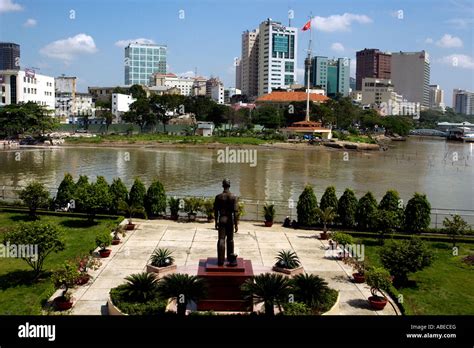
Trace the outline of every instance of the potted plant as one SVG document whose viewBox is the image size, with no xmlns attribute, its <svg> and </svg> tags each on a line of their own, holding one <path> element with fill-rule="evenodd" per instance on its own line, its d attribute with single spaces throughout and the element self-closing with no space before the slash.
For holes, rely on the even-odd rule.
<svg viewBox="0 0 474 348">
<path fill-rule="evenodd" d="M 96 240 L 96 245 L 101 248 L 99 251 L 100 256 L 103 258 L 109 257 L 111 252 L 111 249 L 107 249 L 107 245 L 108 246 L 111 244 L 112 240 L 111 234 L 106 231 L 103 232 L 98 234 L 96 237 L 95 242 Z"/>
<path fill-rule="evenodd" d="M 338 247 L 336 246 L 341 246 L 342 251 L 338 254 L 337 258 L 339 259 L 343 259 L 347 257 L 349 255 L 346 251 L 345 247 L 349 245 L 354 244 L 354 240 L 352 236 L 346 233 L 338 232 L 336 232 L 331 238 L 330 245 L 334 248 Z"/>
<path fill-rule="evenodd" d="M 365 281 L 365 274 L 367 267 L 366 262 L 358 259 L 355 257 L 348 257 L 344 259 L 344 263 L 351 266 L 353 268 L 354 272 L 352 275 L 355 283 L 364 283 Z"/>
<path fill-rule="evenodd" d="M 172 220 L 178 220 L 180 207 L 180 199 L 174 197 L 170 197 L 168 201 L 169 206 L 170 210 L 170 216 Z"/>
<path fill-rule="evenodd" d="M 184 199 L 184 211 L 188 213 L 188 220 L 191 221 L 195 221 L 196 219 L 197 213 L 200 209 L 202 205 L 202 201 L 200 198 L 194 197 L 189 197 Z"/>
<path fill-rule="evenodd" d="M 144 208 L 142 207 L 131 204 L 128 204 L 128 203 L 124 201 L 120 201 L 118 207 L 119 205 L 119 211 L 120 211 L 124 213 L 128 216 L 128 222 L 126 226 L 126 230 L 132 230 L 136 227 L 132 220 L 132 216 L 138 214 L 145 214 Z"/>
<path fill-rule="evenodd" d="M 275 208 L 273 204 L 265 204 L 263 208 L 265 221 L 265 225 L 266 227 L 270 227 L 273 225 L 273 221 L 275 216 Z"/>
<path fill-rule="evenodd" d="M 320 219 L 323 224 L 323 231 L 320 235 L 320 239 L 323 240 L 327 240 L 328 238 L 328 233 L 327 224 L 329 224 L 335 219 L 337 215 L 336 212 L 333 207 L 328 207 L 323 210 L 319 208 L 316 208 L 316 212 Z"/>
<path fill-rule="evenodd" d="M 124 225 L 120 225 L 116 227 L 113 232 L 112 245 L 116 245 L 120 244 L 121 238 L 120 240 L 119 234 L 121 234 L 123 236 L 125 236 L 125 231 L 126 227 Z"/>
<path fill-rule="evenodd" d="M 69 293 L 69 289 L 75 285 L 78 278 L 80 274 L 76 267 L 69 263 L 65 263 L 62 268 L 55 271 L 52 275 L 52 280 L 55 287 L 59 288 L 63 288 L 62 294 L 54 299 L 54 303 L 55 307 L 59 310 L 67 310 L 71 308 L 73 303 L 71 295 Z"/>
<path fill-rule="evenodd" d="M 101 264 L 101 261 L 97 258 L 95 258 L 90 255 L 87 255 L 77 258 L 77 264 L 78 268 L 77 268 L 80 274 L 77 280 L 76 281 L 76 285 L 83 285 L 87 283 L 90 279 L 91 277 L 88 273 L 89 268 L 90 269 L 95 270 L 99 268 Z"/>
<path fill-rule="evenodd" d="M 214 200 L 209 198 L 204 200 L 203 201 L 202 206 L 203 212 L 205 213 L 208 222 L 212 222 L 214 219 Z"/>
<path fill-rule="evenodd" d="M 280 272 L 291 276 L 297 274 L 303 273 L 303 268 L 299 259 L 295 252 L 288 250 L 282 250 L 277 253 L 276 261 L 277 261 L 273 267 L 273 271 Z"/>
<path fill-rule="evenodd" d="M 389 272 L 383 268 L 375 267 L 370 270 L 366 272 L 366 279 L 367 285 L 369 285 L 372 296 L 369 297 L 368 300 L 373 309 L 378 310 L 382 310 L 388 302 L 387 298 L 383 291 L 387 291 L 391 285 L 391 278 Z M 382 296 L 378 296 L 379 292 Z"/>
<path fill-rule="evenodd" d="M 172 255 L 172 251 L 166 248 L 159 248 L 154 250 L 154 251 L 150 258 L 150 262 L 147 266 L 147 272 L 152 273 L 156 273 L 159 277 L 164 275 L 170 273 L 174 272 L 178 267 L 174 264 L 174 258 Z"/>
</svg>

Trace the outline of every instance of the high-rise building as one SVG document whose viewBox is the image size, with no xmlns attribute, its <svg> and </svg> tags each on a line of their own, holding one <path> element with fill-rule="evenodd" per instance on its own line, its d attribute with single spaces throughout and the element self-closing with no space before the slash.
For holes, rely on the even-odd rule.
<svg viewBox="0 0 474 348">
<path fill-rule="evenodd" d="M 428 53 L 424 51 L 418 52 L 401 52 L 392 53 L 391 64 L 391 68 L 392 82 L 397 93 L 401 94 L 409 101 L 420 103 L 422 107 L 428 108 L 430 101 L 430 90 L 429 86 L 430 82 L 430 62 Z"/>
<path fill-rule="evenodd" d="M 235 80 L 236 88 L 240 90 L 241 89 L 242 75 L 241 63 L 241 59 L 240 58 L 236 60 L 235 64 L 235 68 L 236 78 Z"/>
<path fill-rule="evenodd" d="M 387 79 L 391 79 L 391 57 L 389 53 L 382 52 L 377 49 L 367 49 L 356 52 L 356 89 L 361 91 L 362 85 L 362 79 L 367 77 L 372 78 Z"/>
<path fill-rule="evenodd" d="M 125 85 L 141 84 L 142 85 L 150 85 L 152 74 L 157 73 L 166 74 L 166 68 L 167 46 L 154 44 L 148 44 L 130 43 L 125 49 L 125 60 L 124 64 L 125 72 Z"/>
<path fill-rule="evenodd" d="M 252 31 L 246 31 L 242 33 L 242 48 L 240 61 L 241 89 L 243 94 L 249 97 L 255 97 L 258 93 L 258 71 L 259 39 L 259 28 Z"/>
<path fill-rule="evenodd" d="M 444 92 L 440 87 L 439 85 L 429 85 L 429 108 L 432 109 L 444 111 L 445 107 L 444 100 Z"/>
<path fill-rule="evenodd" d="M 0 42 L 0 70 L 20 70 L 20 47 L 18 44 L 5 42 Z"/>
<path fill-rule="evenodd" d="M 287 88 L 291 85 L 296 82 L 297 54 L 297 37 L 298 29 L 293 27 L 287 27 L 269 18 L 260 24 L 259 28 L 258 61 L 258 96 L 269 93 L 276 88 Z"/>
<path fill-rule="evenodd" d="M 326 91 L 326 95 L 331 97 L 335 96 L 339 93 L 345 96 L 349 96 L 350 80 L 350 59 L 346 58 L 340 58 L 332 60 L 322 56 L 317 56 L 312 58 L 310 72 L 310 87 L 318 87 L 323 89 Z M 305 75 L 305 86 L 307 86 L 307 75 Z"/>
<path fill-rule="evenodd" d="M 465 90 L 459 89 L 453 89 L 453 108 L 456 113 L 464 114 L 469 115 L 474 115 L 474 93 Z"/>
</svg>

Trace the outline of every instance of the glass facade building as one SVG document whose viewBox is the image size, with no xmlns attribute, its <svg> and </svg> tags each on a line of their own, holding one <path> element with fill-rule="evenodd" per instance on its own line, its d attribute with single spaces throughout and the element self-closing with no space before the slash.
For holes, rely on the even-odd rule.
<svg viewBox="0 0 474 348">
<path fill-rule="evenodd" d="M 166 66 L 167 46 L 163 45 L 130 43 L 125 49 L 125 59 L 124 63 L 125 69 L 125 85 L 132 85 L 134 84 L 151 85 L 151 78 L 152 74 L 157 73 L 166 74 Z"/>
<path fill-rule="evenodd" d="M 346 58 L 340 58 L 333 60 L 326 57 L 317 56 L 312 58 L 310 74 L 310 86 L 316 88 L 321 88 L 325 90 L 327 95 L 332 97 L 339 93 L 346 97 L 349 93 L 350 83 L 350 59 Z M 307 84 L 307 76 L 305 73 L 305 87 Z"/>
</svg>

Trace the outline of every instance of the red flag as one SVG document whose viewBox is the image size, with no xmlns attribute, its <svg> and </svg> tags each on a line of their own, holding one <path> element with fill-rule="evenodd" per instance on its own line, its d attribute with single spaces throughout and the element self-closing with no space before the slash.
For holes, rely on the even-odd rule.
<svg viewBox="0 0 474 348">
<path fill-rule="evenodd" d="M 311 20 L 309 20 L 304 26 L 302 29 L 302 31 L 305 31 L 311 28 Z"/>
</svg>

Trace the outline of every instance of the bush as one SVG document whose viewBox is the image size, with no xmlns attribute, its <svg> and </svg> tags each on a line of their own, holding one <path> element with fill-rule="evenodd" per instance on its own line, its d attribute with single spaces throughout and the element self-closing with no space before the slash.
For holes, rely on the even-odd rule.
<svg viewBox="0 0 474 348">
<path fill-rule="evenodd" d="M 386 210 L 379 210 L 374 214 L 375 220 L 375 228 L 379 234 L 380 240 L 382 244 L 384 239 L 388 234 L 392 234 L 395 231 L 396 227 L 400 220 L 399 218 L 400 216 L 397 212 Z"/>
<path fill-rule="evenodd" d="M 68 203 L 74 198 L 75 184 L 72 175 L 69 173 L 65 173 L 63 179 L 58 188 L 57 195 L 56 193 L 55 203 L 59 208 L 67 206 Z"/>
<path fill-rule="evenodd" d="M 96 182 L 91 185 L 93 194 L 96 198 L 97 204 L 97 211 L 100 212 L 105 213 L 109 211 L 112 202 L 112 198 L 110 192 L 110 188 L 106 180 L 103 176 L 97 176 Z"/>
<path fill-rule="evenodd" d="M 196 197 L 188 197 L 184 199 L 184 211 L 188 213 L 189 214 L 195 214 L 201 209 L 203 202 L 204 201 L 200 198 Z"/>
<path fill-rule="evenodd" d="M 214 200 L 210 198 L 203 200 L 202 207 L 202 209 L 208 220 L 211 221 L 213 218 L 214 220 Z"/>
<path fill-rule="evenodd" d="M 297 217 L 299 226 L 309 227 L 317 223 L 317 217 L 316 213 L 317 203 L 317 199 L 311 186 L 307 185 L 299 197 L 297 205 Z"/>
<path fill-rule="evenodd" d="M 451 220 L 447 217 L 445 218 L 443 222 L 443 226 L 445 227 L 447 233 L 451 238 L 452 243 L 454 248 L 456 245 L 456 241 L 457 237 L 467 233 L 470 231 L 470 226 L 466 223 L 467 222 L 458 215 L 456 214 L 454 215 L 453 215 Z"/>
<path fill-rule="evenodd" d="M 331 238 L 332 240 L 340 245 L 345 245 L 343 246 L 355 244 L 354 243 L 354 240 L 352 236 L 348 234 L 340 232 L 337 232 L 333 234 Z"/>
<path fill-rule="evenodd" d="M 159 267 L 164 267 L 172 265 L 174 262 L 174 257 L 172 256 L 172 252 L 169 249 L 165 248 L 158 248 L 157 250 L 156 248 L 150 258 L 150 262 L 152 266 Z"/>
<path fill-rule="evenodd" d="M 98 212 L 103 212 L 109 209 L 111 203 L 111 199 L 108 185 L 104 178 L 99 176 L 95 183 L 89 184 L 87 180 L 81 184 L 76 184 L 77 188 L 75 194 L 76 206 L 79 206 L 81 211 L 87 213 L 88 220 L 92 222 Z"/>
<path fill-rule="evenodd" d="M 78 279 L 80 274 L 79 270 L 73 265 L 69 263 L 65 263 L 62 268 L 54 272 L 51 277 L 52 281 L 56 288 L 64 288 L 62 295 L 63 298 L 69 300 L 70 298 L 68 292 L 69 288 L 73 287 Z"/>
<path fill-rule="evenodd" d="M 276 262 L 275 266 L 282 268 L 289 269 L 293 269 L 298 268 L 301 264 L 299 258 L 296 254 L 295 252 L 282 250 L 280 251 L 279 251 L 276 258 L 277 262 Z"/>
<path fill-rule="evenodd" d="M 110 245 L 112 241 L 112 237 L 110 233 L 107 231 L 103 231 L 97 235 L 95 241 L 97 246 L 103 250 L 107 249 L 105 248 Z"/>
<path fill-rule="evenodd" d="M 325 210 L 327 208 L 332 207 L 335 212 L 337 212 L 338 208 L 338 202 L 334 186 L 329 186 L 325 191 L 322 197 L 321 198 L 320 204 L 319 206 L 321 210 Z"/>
<path fill-rule="evenodd" d="M 61 232 L 57 226 L 47 223 L 42 223 L 38 221 L 33 222 L 24 223 L 12 231 L 6 233 L 4 237 L 4 243 L 19 245 L 34 245 L 38 247 L 36 257 L 26 257 L 29 255 L 24 255 L 25 257 L 21 257 L 29 266 L 33 268 L 36 279 L 40 275 L 45 260 L 49 254 L 58 252 L 64 250 L 65 245 L 63 241 Z"/>
<path fill-rule="evenodd" d="M 143 303 L 135 301 L 129 297 L 129 285 L 123 284 L 119 286 L 110 290 L 110 296 L 112 301 L 115 306 L 119 308 L 122 312 L 131 315 L 157 315 L 164 314 L 167 306 L 167 301 L 163 299 L 158 298 L 156 293 L 150 299 Z"/>
<path fill-rule="evenodd" d="M 145 208 L 148 216 L 155 216 L 166 213 L 166 194 L 163 186 L 160 181 L 154 180 L 148 189 L 145 198 Z"/>
<path fill-rule="evenodd" d="M 120 178 L 114 178 L 109 190 L 111 198 L 111 202 L 110 207 L 111 212 L 115 213 L 119 212 L 119 206 L 121 201 L 126 202 L 128 201 L 128 191 L 126 187 Z"/>
<path fill-rule="evenodd" d="M 275 206 L 272 204 L 265 204 L 263 208 L 263 210 L 265 221 L 269 222 L 273 222 L 275 215 L 276 211 L 275 210 Z"/>
<path fill-rule="evenodd" d="M 134 182 L 130 190 L 129 197 L 129 205 L 139 207 L 144 207 L 146 193 L 146 189 L 144 184 L 143 183 L 139 178 L 135 178 Z"/>
<path fill-rule="evenodd" d="M 428 228 L 431 220 L 430 214 L 431 210 L 431 206 L 429 202 L 424 194 L 415 193 L 413 197 L 409 200 L 406 206 L 404 214 L 404 230 L 408 232 L 420 233 L 421 232 Z"/>
<path fill-rule="evenodd" d="M 355 218 L 356 218 L 357 226 L 359 230 L 373 230 L 375 227 L 375 215 L 377 211 L 377 202 L 371 192 L 369 192 L 361 198 L 358 203 Z"/>
<path fill-rule="evenodd" d="M 287 302 L 283 304 L 283 315 L 294 316 L 306 315 L 310 315 L 312 314 L 312 310 L 305 303 L 299 302 Z"/>
<path fill-rule="evenodd" d="M 310 274 L 299 274 L 291 279 L 291 289 L 293 292 L 296 302 L 301 302 L 314 311 L 312 312 L 319 313 L 324 312 L 330 309 L 337 299 L 337 291 L 329 288 L 327 282 L 322 278 L 318 276 Z"/>
<path fill-rule="evenodd" d="M 355 226 L 356 222 L 355 218 L 358 202 L 358 201 L 353 191 L 349 189 L 346 189 L 343 194 L 339 199 L 338 204 L 338 212 L 337 210 L 338 215 L 337 217 L 338 221 L 342 226 L 350 228 Z"/>
<path fill-rule="evenodd" d="M 382 291 L 388 291 L 391 286 L 391 280 L 389 272 L 385 269 L 380 267 L 374 267 L 369 270 L 365 273 L 366 277 L 366 282 L 370 289 L 372 296 L 377 297 L 381 297 L 376 294 L 379 293 L 385 298 L 386 297 Z"/>
<path fill-rule="evenodd" d="M 36 218 L 36 210 L 39 208 L 48 206 L 49 198 L 49 193 L 43 184 L 37 181 L 34 181 L 29 184 L 24 189 L 19 192 L 19 197 L 23 202 L 27 207 L 28 205 L 30 215 L 32 218 Z"/>
<path fill-rule="evenodd" d="M 392 222 L 392 228 L 395 229 L 400 228 L 401 223 L 403 218 L 403 206 L 401 206 L 401 200 L 399 195 L 397 191 L 393 190 L 388 190 L 381 200 L 379 204 L 378 209 L 388 212 L 392 212 L 393 214 L 389 214 Z"/>
<path fill-rule="evenodd" d="M 394 277 L 394 284 L 398 286 L 406 284 L 408 280 L 408 274 L 419 271 L 428 266 L 432 263 L 433 254 L 420 238 L 414 237 L 409 240 L 390 240 L 380 251 L 381 263 Z"/>
<path fill-rule="evenodd" d="M 174 198 L 175 197 L 170 197 L 168 201 L 169 206 L 172 219 L 173 218 L 177 218 L 179 213 L 180 207 L 180 199 Z"/>
</svg>

